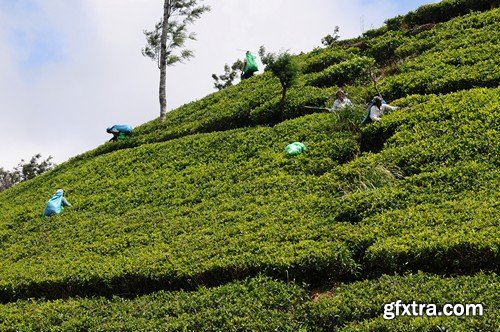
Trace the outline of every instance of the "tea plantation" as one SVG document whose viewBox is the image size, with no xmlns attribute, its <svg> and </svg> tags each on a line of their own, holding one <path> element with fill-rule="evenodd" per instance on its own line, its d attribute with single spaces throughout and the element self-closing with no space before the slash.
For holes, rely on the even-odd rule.
<svg viewBox="0 0 500 332">
<path fill-rule="evenodd" d="M 135 129 L 133 137 L 105 144 L 63 163 L 51 171 L 0 193 L 0 330 L 15 331 L 500 331 L 500 230 L 499 226 L 500 146 L 500 9 L 492 9 L 491 1 L 445 0 L 387 21 L 384 27 L 312 52 L 295 56 L 302 74 L 289 92 L 283 113 L 279 110 L 280 81 L 267 72 L 173 110 L 162 124 L 156 119 Z M 482 304 L 484 311 L 482 316 L 400 316 L 384 319 L 384 306 L 397 301 L 422 304 Z M 400 107 L 375 124 L 360 125 L 375 89 L 369 74 L 376 76 L 380 92 L 392 104 Z M 60 187 L 73 205 L 58 216 L 40 218 L 46 200 Z M 343 85 L 354 105 L 335 114 L 316 111 L 303 106 L 330 106 L 337 87 Z M 287 156 L 283 147 L 296 140 L 305 144 L 308 150 L 297 156 Z"/>
</svg>

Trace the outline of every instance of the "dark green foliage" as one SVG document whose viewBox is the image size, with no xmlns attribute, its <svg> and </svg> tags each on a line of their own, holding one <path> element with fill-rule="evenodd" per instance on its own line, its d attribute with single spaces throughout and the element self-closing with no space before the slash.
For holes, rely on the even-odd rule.
<svg viewBox="0 0 500 332">
<path fill-rule="evenodd" d="M 387 20 L 386 23 L 390 30 L 395 30 L 403 28 L 407 29 L 417 26 L 429 23 L 438 23 L 447 21 L 455 17 L 468 14 L 472 11 L 487 11 L 493 8 L 493 5 L 496 0 L 444 0 L 438 3 L 420 6 L 417 10 L 409 12 L 408 14 Z M 498 0 L 496 3 L 498 7 Z"/>
<path fill-rule="evenodd" d="M 279 79 L 280 83 L 285 90 L 291 87 L 295 81 L 299 73 L 299 69 L 294 59 L 290 53 L 285 52 L 278 54 L 271 53 L 265 54 L 263 50 L 260 52 L 262 61 L 266 66 L 265 70 L 271 72 Z"/>
<path fill-rule="evenodd" d="M 385 64 L 389 63 L 394 59 L 396 55 L 395 53 L 399 46 L 406 45 L 407 39 L 401 31 L 389 31 L 383 35 L 383 38 L 374 39 L 368 46 L 368 50 L 365 51 L 372 57 L 380 64 Z"/>
<path fill-rule="evenodd" d="M 283 119 L 291 119 L 308 114 L 319 112 L 317 109 L 306 108 L 305 106 L 327 107 L 332 105 L 327 105 L 329 92 L 327 90 L 309 86 L 294 87 L 289 90 L 287 99 L 285 100 L 283 112 L 280 111 L 280 98 L 277 96 L 269 100 L 265 103 L 254 109 L 250 113 L 250 119 L 252 124 L 275 124 L 279 122 Z"/>
<path fill-rule="evenodd" d="M 262 63 L 266 66 L 264 70 L 272 72 L 275 77 L 277 77 L 281 85 L 282 90 L 279 105 L 279 109 L 280 115 L 283 114 L 285 106 L 287 92 L 296 81 L 300 71 L 299 67 L 295 59 L 290 53 L 286 52 L 278 54 L 270 53 L 266 54 L 263 46 L 259 51 Z"/>
<path fill-rule="evenodd" d="M 437 167 L 451 166 L 460 161 L 483 161 L 499 165 L 498 154 L 500 147 L 496 137 L 500 123 L 500 119 L 498 115 L 498 105 L 500 101 L 499 88 L 494 89 L 474 89 L 438 97 L 430 97 L 427 102 L 413 106 L 409 112 L 398 112 L 389 120 L 366 129 L 366 133 L 380 132 L 389 128 L 399 127 L 400 132 L 390 138 L 388 148 L 382 153 L 393 160 L 409 174 L 424 171 L 433 170 Z"/>
<path fill-rule="evenodd" d="M 283 283 L 260 277 L 209 289 L 203 287 L 191 292 L 159 292 L 131 299 L 114 298 L 72 298 L 64 300 L 48 301 L 36 300 L 20 301 L 0 306 L 0 329 L 5 330 L 37 330 L 66 331 L 70 330 L 127 331 L 159 330 L 164 331 L 371 331 L 377 330 L 418 331 L 439 331 L 443 329 L 457 331 L 494 331 L 497 325 L 499 280 L 496 274 L 482 274 L 452 278 L 443 278 L 433 275 L 420 273 L 406 276 L 384 276 L 379 279 L 340 285 L 328 291 L 314 293 L 312 302 L 306 292 L 296 285 Z M 390 320 L 384 320 L 383 315 L 395 314 L 395 310 L 385 312 L 385 306 L 397 300 L 409 305 L 413 302 L 438 305 L 439 311 L 446 303 L 455 304 L 477 303 L 483 305 L 483 316 L 444 317 L 421 317 L 397 316 Z"/>
<path fill-rule="evenodd" d="M 305 74 L 315 72 L 319 72 L 333 65 L 351 58 L 354 56 L 342 48 L 330 47 L 331 48 L 320 49 L 316 49 L 304 56 L 302 62 L 302 72 Z"/>
</svg>

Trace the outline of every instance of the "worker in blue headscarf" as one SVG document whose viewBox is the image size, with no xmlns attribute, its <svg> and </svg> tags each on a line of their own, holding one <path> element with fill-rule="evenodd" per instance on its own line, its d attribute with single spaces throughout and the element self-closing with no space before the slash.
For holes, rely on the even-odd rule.
<svg viewBox="0 0 500 332">
<path fill-rule="evenodd" d="M 113 134 L 113 137 L 109 140 L 112 141 L 122 140 L 124 139 L 132 134 L 133 130 L 132 126 L 128 125 L 115 125 L 106 129 L 107 133 Z"/>
<path fill-rule="evenodd" d="M 64 193 L 62 189 L 58 189 L 55 194 L 51 197 L 47 203 L 43 213 L 42 217 L 61 213 L 63 210 L 65 206 L 66 206 L 70 207 L 71 205 L 66 199 L 63 195 Z"/>
</svg>

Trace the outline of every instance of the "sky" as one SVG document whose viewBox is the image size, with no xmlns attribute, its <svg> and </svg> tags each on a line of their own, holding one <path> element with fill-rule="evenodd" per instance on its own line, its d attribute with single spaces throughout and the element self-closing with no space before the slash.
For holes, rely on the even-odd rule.
<svg viewBox="0 0 500 332">
<path fill-rule="evenodd" d="M 103 144 L 111 137 L 104 129 L 115 124 L 129 124 L 135 127 L 159 117 L 158 85 L 159 71 L 156 63 L 142 56 L 141 50 L 145 45 L 144 30 L 153 28 L 162 16 L 163 0 L 0 0 L 0 166 L 9 171 L 22 160 L 26 161 L 39 152 L 43 159 L 53 156 L 53 162 L 59 163 Z M 212 73 L 222 74 L 224 65 L 242 59 L 246 50 L 256 53 L 262 44 L 269 52 L 289 51 L 296 54 L 321 47 L 321 39 L 334 31 L 334 26 L 340 26 L 340 39 L 357 37 L 367 30 L 382 26 L 385 20 L 415 9 L 424 4 L 439 2 L 436 0 L 242 0 L 199 0 L 212 8 L 192 25 L 188 29 L 197 34 L 197 40 L 186 45 L 195 52 L 195 57 L 183 64 L 168 67 L 167 82 L 167 106 L 170 110 L 214 92 Z"/>
</svg>

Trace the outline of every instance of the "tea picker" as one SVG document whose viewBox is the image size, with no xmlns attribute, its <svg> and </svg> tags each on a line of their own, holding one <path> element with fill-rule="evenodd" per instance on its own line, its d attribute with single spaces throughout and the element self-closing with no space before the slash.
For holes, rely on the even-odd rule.
<svg viewBox="0 0 500 332">
<path fill-rule="evenodd" d="M 42 214 L 42 217 L 48 216 L 61 213 L 67 205 L 69 208 L 71 205 L 66 199 L 63 195 L 64 193 L 62 189 L 58 189 L 55 194 L 51 197 L 47 203 L 45 208 Z"/>
<path fill-rule="evenodd" d="M 114 125 L 114 126 L 107 128 L 106 131 L 108 133 L 113 134 L 113 137 L 108 141 L 113 141 L 122 140 L 131 135 L 133 131 L 133 130 L 132 126 L 128 125 Z"/>
<path fill-rule="evenodd" d="M 371 101 L 368 106 L 366 114 L 364 118 L 361 122 L 362 126 L 363 125 L 370 123 L 374 121 L 380 121 L 380 117 L 384 114 L 385 111 L 398 109 L 398 107 L 392 106 L 387 104 L 380 93 L 377 86 L 377 82 L 371 69 L 369 69 L 369 74 L 372 81 L 374 85 L 375 90 L 377 94 Z"/>
<path fill-rule="evenodd" d="M 258 71 L 258 67 L 256 63 L 255 58 L 251 53 L 250 51 L 247 51 L 245 55 L 245 59 L 243 64 L 243 68 L 241 76 L 241 80 L 243 80 L 251 77 L 255 74 L 254 73 Z"/>
</svg>

